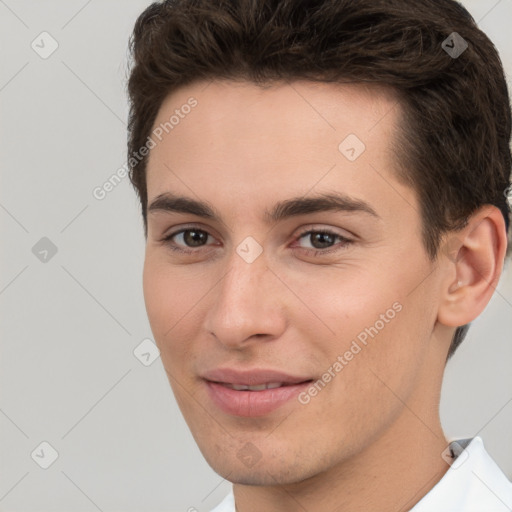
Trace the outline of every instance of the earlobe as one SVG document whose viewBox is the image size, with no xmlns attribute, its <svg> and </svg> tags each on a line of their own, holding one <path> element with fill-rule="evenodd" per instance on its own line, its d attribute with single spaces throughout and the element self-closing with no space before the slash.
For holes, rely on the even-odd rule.
<svg viewBox="0 0 512 512">
<path fill-rule="evenodd" d="M 446 272 L 446 276 L 441 285 L 441 299 L 438 314 L 438 321 L 442 324 L 447 326 L 456 327 L 470 323 L 481 314 L 492 297 L 502 272 L 507 243 L 506 229 L 503 217 L 499 209 L 490 205 L 486 205 L 472 215 L 465 228 L 447 239 L 440 253 L 440 264 Z"/>
</svg>

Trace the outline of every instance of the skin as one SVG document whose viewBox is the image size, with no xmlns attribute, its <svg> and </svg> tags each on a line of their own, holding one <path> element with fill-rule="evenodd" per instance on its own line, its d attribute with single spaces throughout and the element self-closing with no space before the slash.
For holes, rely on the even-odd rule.
<svg viewBox="0 0 512 512">
<path fill-rule="evenodd" d="M 171 93 L 161 105 L 154 127 L 165 121 L 193 95 L 199 104 L 150 151 L 147 172 L 148 204 L 166 191 L 207 202 L 221 214 L 221 220 L 159 210 L 148 212 L 148 231 L 143 281 L 148 318 L 170 383 L 184 417 L 205 459 L 218 474 L 233 482 L 237 512 L 298 510 L 407 511 L 434 486 L 450 467 L 441 455 L 448 444 L 439 421 L 440 390 L 447 352 L 455 327 L 474 320 L 488 304 L 501 273 L 506 246 L 505 226 L 500 211 L 490 205 L 480 208 L 462 231 L 445 236 L 438 260 L 430 261 L 421 240 L 421 223 L 416 192 L 396 180 L 397 157 L 390 148 L 400 119 L 400 106 L 392 94 L 384 89 L 353 84 L 280 83 L 264 89 L 242 81 L 197 82 Z M 200 374 L 217 367 L 277 369 L 318 380 L 350 346 L 352 341 L 398 301 L 402 310 L 315 396 L 305 405 L 293 400 L 266 416 L 243 418 L 227 414 L 211 402 Z M 280 200 L 332 191 L 342 192 L 369 203 L 380 218 L 361 212 L 316 212 L 267 224 L 262 214 Z M 182 234 L 172 238 L 175 246 L 194 251 L 189 255 L 172 250 L 164 236 L 188 227 L 208 232 L 203 246 L 190 246 Z M 319 250 L 313 237 L 301 233 L 310 229 L 327 229 L 354 241 L 346 246 L 335 237 L 329 247 Z M 337 148 L 348 134 L 356 134 L 367 148 L 355 161 L 349 161 Z M 255 239 L 264 251 L 249 264 L 235 250 L 248 235 Z M 250 468 L 238 456 L 251 442 L 260 459 Z"/>
</svg>

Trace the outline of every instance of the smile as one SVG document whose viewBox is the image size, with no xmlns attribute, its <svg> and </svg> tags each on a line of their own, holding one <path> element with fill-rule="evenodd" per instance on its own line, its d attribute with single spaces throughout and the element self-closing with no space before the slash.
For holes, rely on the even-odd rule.
<svg viewBox="0 0 512 512">
<path fill-rule="evenodd" d="M 220 384 L 231 389 L 238 391 L 261 391 L 267 389 L 274 389 L 287 385 L 289 385 L 282 382 L 271 383 L 258 385 L 245 385 L 241 384 L 223 383 L 219 383 Z"/>
<path fill-rule="evenodd" d="M 293 405 L 298 403 L 295 398 L 310 385 L 313 380 L 311 377 L 293 376 L 280 371 L 268 369 L 257 369 L 242 371 L 232 368 L 220 368 L 206 372 L 201 376 L 204 383 L 209 401 L 218 409 L 224 413 L 234 416 L 243 417 L 259 417 L 268 415 L 275 411 L 288 405 L 291 400 Z"/>
</svg>

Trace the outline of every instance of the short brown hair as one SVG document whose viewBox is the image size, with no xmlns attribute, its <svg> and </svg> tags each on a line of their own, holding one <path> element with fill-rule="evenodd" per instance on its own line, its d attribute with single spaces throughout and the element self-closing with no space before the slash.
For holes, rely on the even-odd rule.
<svg viewBox="0 0 512 512">
<path fill-rule="evenodd" d="M 512 163 L 510 150 L 511 120 L 510 100 L 502 64 L 496 49 L 468 12 L 455 0 L 169 0 L 151 4 L 137 19 L 130 42 L 133 61 L 128 86 L 130 104 L 128 158 L 131 180 L 140 198 L 145 232 L 147 236 L 146 158 L 132 158 L 146 143 L 163 100 L 176 89 L 196 81 L 214 79 L 244 80 L 261 85 L 276 81 L 368 82 L 389 87 L 399 95 L 404 118 L 396 145 L 399 163 L 398 177 L 415 189 L 419 197 L 423 242 L 430 259 L 436 260 L 443 234 L 463 228 L 471 214 L 484 204 L 493 204 L 501 210 L 509 233 L 510 209 L 506 197 Z M 469 324 L 457 328 L 447 356 L 452 355 L 466 334 Z M 457 57 L 447 50 L 455 45 L 453 36 L 469 46 Z"/>
</svg>

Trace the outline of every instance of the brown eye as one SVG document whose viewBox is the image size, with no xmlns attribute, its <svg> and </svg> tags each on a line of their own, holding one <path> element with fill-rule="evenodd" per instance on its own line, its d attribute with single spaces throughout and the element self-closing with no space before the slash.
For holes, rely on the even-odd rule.
<svg viewBox="0 0 512 512">
<path fill-rule="evenodd" d="M 195 252 L 192 248 L 200 248 L 207 245 L 208 237 L 210 237 L 209 233 L 203 230 L 196 228 L 190 228 L 184 229 L 172 233 L 166 236 L 162 241 L 164 243 L 173 250 L 180 252 L 188 253 Z"/>
<path fill-rule="evenodd" d="M 183 239 L 186 245 L 191 247 L 195 247 L 200 246 L 205 244 L 208 238 L 208 234 L 204 231 L 193 229 L 183 230 Z"/>
<path fill-rule="evenodd" d="M 307 250 L 314 250 L 316 254 L 328 253 L 349 246 L 353 241 L 339 234 L 326 230 L 310 230 L 301 234 L 298 238 L 298 240 L 304 239 L 309 240 L 310 246 L 303 246 L 301 247 Z M 334 248 L 337 240 L 341 241 L 341 245 L 339 247 L 332 250 L 325 250 Z"/>
<path fill-rule="evenodd" d="M 309 234 L 310 240 L 314 248 L 319 249 L 323 249 L 332 245 L 335 241 L 336 237 L 329 233 L 319 232 Z"/>
</svg>

